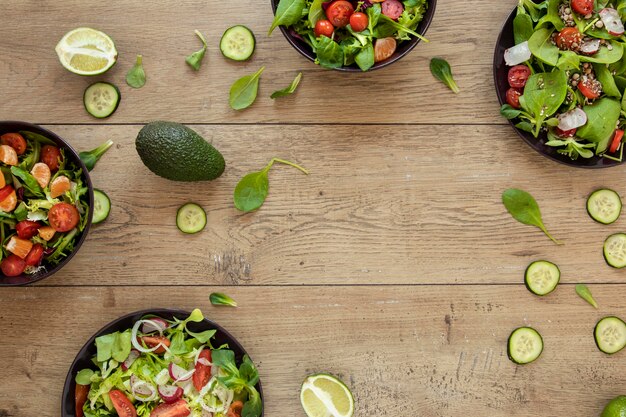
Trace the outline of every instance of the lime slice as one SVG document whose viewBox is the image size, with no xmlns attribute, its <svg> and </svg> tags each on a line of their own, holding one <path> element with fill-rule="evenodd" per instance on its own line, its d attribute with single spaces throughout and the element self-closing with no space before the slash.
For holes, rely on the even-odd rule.
<svg viewBox="0 0 626 417">
<path fill-rule="evenodd" d="M 303 407 L 308 417 L 352 417 L 354 410 L 354 402 L 352 394 L 347 386 L 340 380 L 328 374 L 315 374 L 306 378 L 302 385 L 300 399 Z"/>
<path fill-rule="evenodd" d="M 96 75 L 104 73 L 115 64 L 118 54 L 113 41 L 109 36 L 104 33 L 91 28 L 78 28 L 69 32 L 60 40 L 55 49 L 62 65 L 68 70 L 73 73 L 81 75 Z"/>
<path fill-rule="evenodd" d="M 621 417 L 626 416 L 626 396 L 620 396 L 615 398 L 606 406 L 601 415 L 601 417 Z"/>
</svg>

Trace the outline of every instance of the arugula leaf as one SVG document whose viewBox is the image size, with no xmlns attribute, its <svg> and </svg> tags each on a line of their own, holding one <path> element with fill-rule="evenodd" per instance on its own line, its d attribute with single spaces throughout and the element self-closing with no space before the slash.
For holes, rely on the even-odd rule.
<svg viewBox="0 0 626 417">
<path fill-rule="evenodd" d="M 201 41 L 203 45 L 201 49 L 197 51 L 186 57 L 185 62 L 191 67 L 196 71 L 197 71 L 201 68 L 202 62 L 206 53 L 207 49 L 207 43 L 201 32 L 197 30 L 193 31 Z"/>
<path fill-rule="evenodd" d="M 506 189 L 502 195 L 502 201 L 507 210 L 515 220 L 523 224 L 535 226 L 544 232 L 544 234 L 557 244 L 562 244 L 552 237 L 547 230 L 543 223 L 541 213 L 538 205 L 535 199 L 528 192 L 518 189 Z"/>
<path fill-rule="evenodd" d="M 306 5 L 306 0 L 280 0 L 276 12 L 273 22 L 268 32 L 269 37 L 277 26 L 290 26 L 296 24 L 301 18 Z"/>
<path fill-rule="evenodd" d="M 271 94 L 270 98 L 273 99 L 279 98 L 280 97 L 284 97 L 293 94 L 296 90 L 302 78 L 302 73 L 300 72 L 295 78 L 289 86 L 283 89 L 275 91 L 275 92 Z"/>
<path fill-rule="evenodd" d="M 146 75 L 142 63 L 142 55 L 137 55 L 136 62 L 134 66 L 130 69 L 126 76 L 126 81 L 129 86 L 133 88 L 140 88 L 144 86 L 146 82 Z"/>
<path fill-rule="evenodd" d="M 221 293 L 211 293 L 210 296 L 210 301 L 212 305 L 223 305 L 228 306 L 237 307 L 237 302 L 229 296 L 225 294 Z"/>
<path fill-rule="evenodd" d="M 584 300 L 592 306 L 597 309 L 598 305 L 593 296 L 591 292 L 587 286 L 583 284 L 577 284 L 575 288 L 576 293 Z"/>
<path fill-rule="evenodd" d="M 266 67 L 261 67 L 256 73 L 242 77 L 235 81 L 230 90 L 230 95 L 229 102 L 232 109 L 237 110 L 242 110 L 252 105 L 256 99 L 257 95 L 260 77 L 265 68 Z"/>
<path fill-rule="evenodd" d="M 455 81 L 453 77 L 449 63 L 445 60 L 441 58 L 432 58 L 430 64 L 430 69 L 433 76 L 444 83 L 446 85 L 455 93 L 459 93 L 460 90 Z"/>
</svg>

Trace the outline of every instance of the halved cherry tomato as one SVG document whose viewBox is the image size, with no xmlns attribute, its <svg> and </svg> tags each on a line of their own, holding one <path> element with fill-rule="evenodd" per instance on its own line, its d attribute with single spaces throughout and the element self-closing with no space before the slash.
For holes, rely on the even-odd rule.
<svg viewBox="0 0 626 417">
<path fill-rule="evenodd" d="M 87 400 L 90 387 L 89 385 L 84 385 L 76 384 L 75 391 L 75 417 L 83 417 L 84 415 L 83 407 Z"/>
<path fill-rule="evenodd" d="M 0 136 L 0 144 L 7 145 L 11 147 L 15 150 L 18 155 L 21 155 L 25 153 L 27 146 L 26 141 L 21 134 L 17 133 L 7 133 Z"/>
<path fill-rule="evenodd" d="M 587 15 L 592 13 L 593 12 L 594 4 L 594 0 L 572 0 L 571 3 L 572 9 L 577 13 L 583 15 Z"/>
<path fill-rule="evenodd" d="M 619 150 L 622 140 L 624 136 L 624 130 L 618 129 L 614 132 L 614 136 L 610 147 L 609 150 L 610 153 L 613 153 Z"/>
<path fill-rule="evenodd" d="M 165 337 L 161 336 L 142 336 L 141 339 L 145 345 L 149 348 L 153 348 L 159 346 L 153 353 L 158 354 L 162 354 L 166 352 L 165 347 L 170 347 L 170 340 Z"/>
<path fill-rule="evenodd" d="M 326 15 L 328 19 L 332 24 L 335 28 L 341 28 L 347 26 L 349 23 L 350 16 L 354 13 L 354 8 L 352 4 L 348 1 L 344 0 L 335 0 L 326 10 Z"/>
<path fill-rule="evenodd" d="M 580 31 L 575 27 L 566 27 L 559 32 L 556 38 L 556 43 L 558 47 L 562 50 L 578 50 L 582 42 L 582 35 Z"/>
<path fill-rule="evenodd" d="M 383 61 L 389 58 L 393 55 L 396 50 L 397 44 L 396 39 L 392 37 L 387 37 L 376 39 L 374 46 L 374 57 L 375 62 Z"/>
<path fill-rule="evenodd" d="M 76 207 L 68 203 L 57 203 L 48 211 L 48 219 L 51 226 L 58 232 L 67 232 L 73 229 L 78 224 L 80 217 Z"/>
<path fill-rule="evenodd" d="M 13 191 L 14 193 L 14 188 L 10 185 L 6 185 L 6 186 L 0 189 L 0 202 L 5 200 Z"/>
<path fill-rule="evenodd" d="M 404 10 L 403 4 L 398 0 L 384 0 L 381 5 L 381 9 L 382 13 L 393 20 L 397 20 L 402 14 Z"/>
<path fill-rule="evenodd" d="M 508 80 L 510 87 L 516 88 L 520 88 L 520 89 L 525 87 L 527 81 L 531 74 L 531 70 L 525 65 L 516 65 L 509 70 L 508 75 Z"/>
<path fill-rule="evenodd" d="M 160 404 L 150 413 L 150 417 L 185 417 L 189 415 L 191 411 L 186 401 L 181 399 L 171 404 Z"/>
<path fill-rule="evenodd" d="M 211 377 L 211 367 L 202 363 L 198 361 L 195 366 L 195 371 L 192 377 L 194 387 L 199 391 L 207 384 Z M 201 353 L 199 354 L 198 359 L 205 359 L 211 362 L 211 349 L 203 349 Z"/>
<path fill-rule="evenodd" d="M 137 417 L 137 413 L 135 408 L 131 402 L 122 391 L 118 390 L 111 390 L 109 393 L 109 397 L 119 417 Z"/>
<path fill-rule="evenodd" d="M 602 86 L 600 82 L 594 79 L 586 77 L 582 77 L 581 81 L 578 84 L 578 88 L 583 95 L 587 98 L 591 100 L 599 98 L 602 92 Z"/>
<path fill-rule="evenodd" d="M 325 36 L 330 38 L 334 32 L 334 28 L 332 24 L 329 20 L 318 20 L 316 23 L 314 30 L 314 33 L 316 37 Z"/>
<path fill-rule="evenodd" d="M 55 146 L 49 145 L 44 145 L 41 150 L 41 162 L 45 163 L 49 167 L 52 172 L 58 170 L 60 158 L 61 158 L 61 154 L 59 148 Z"/>
<path fill-rule="evenodd" d="M 30 251 L 26 257 L 25 262 L 27 266 L 39 266 L 43 258 L 44 252 L 44 247 L 40 244 L 35 244 Z"/>
<path fill-rule="evenodd" d="M 9 276 L 11 277 L 18 276 L 23 273 L 24 269 L 25 269 L 26 265 L 25 261 L 19 257 L 12 254 L 3 259 L 0 264 L 0 268 L 5 276 Z"/>
<path fill-rule="evenodd" d="M 568 130 L 563 130 L 557 127 L 555 129 L 555 133 L 560 137 L 564 138 L 573 137 L 575 134 L 577 130 L 576 128 Z"/>
<path fill-rule="evenodd" d="M 38 230 L 42 225 L 35 221 L 24 220 L 17 223 L 15 228 L 18 236 L 23 239 L 29 239 L 37 234 Z"/>
<path fill-rule="evenodd" d="M 241 401 L 234 401 L 229 408 L 228 412 L 227 413 L 227 417 L 241 417 L 242 412 L 243 408 L 243 402 Z"/>
<path fill-rule="evenodd" d="M 511 88 L 507 90 L 506 95 L 506 100 L 508 104 L 512 107 L 516 109 L 520 109 L 520 103 L 519 98 L 522 94 L 522 93 L 519 89 L 513 88 Z"/>
<path fill-rule="evenodd" d="M 368 27 L 369 20 L 367 14 L 360 12 L 355 12 L 350 17 L 350 25 L 352 29 L 356 32 L 360 32 L 364 30 Z"/>
</svg>

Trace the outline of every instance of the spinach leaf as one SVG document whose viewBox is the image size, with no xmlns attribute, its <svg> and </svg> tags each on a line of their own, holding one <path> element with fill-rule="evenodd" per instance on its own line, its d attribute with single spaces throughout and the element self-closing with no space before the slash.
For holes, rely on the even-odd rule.
<svg viewBox="0 0 626 417">
<path fill-rule="evenodd" d="M 588 119 L 586 124 L 577 130 L 577 136 L 588 141 L 596 144 L 596 153 L 597 155 L 605 152 L 616 128 L 616 125 L 620 115 L 621 110 L 621 106 L 618 101 L 608 98 L 603 98 L 590 105 L 584 106 L 583 109 L 587 115 Z"/>
<path fill-rule="evenodd" d="M 133 88 L 140 88 L 144 86 L 146 82 L 146 75 L 142 63 L 142 55 L 137 55 L 136 62 L 134 66 L 130 69 L 126 76 L 126 81 L 129 86 Z"/>
<path fill-rule="evenodd" d="M 301 71 L 291 83 L 289 86 L 283 89 L 275 91 L 270 97 L 271 99 L 275 99 L 281 97 L 287 96 L 293 94 L 296 90 L 302 78 L 302 74 Z"/>
<path fill-rule="evenodd" d="M 519 44 L 529 40 L 532 35 L 534 31 L 533 24 L 531 17 L 527 14 L 518 14 L 514 19 L 513 24 L 515 45 Z"/>
<path fill-rule="evenodd" d="M 555 27 L 557 31 L 561 31 L 565 26 L 565 25 L 559 14 L 559 7 L 561 3 L 561 0 L 548 0 L 547 9 L 547 13 L 539 21 L 536 26 L 535 30 L 543 27 L 547 27 L 550 23 Z"/>
<path fill-rule="evenodd" d="M 338 43 L 328 37 L 322 36 L 317 44 L 316 51 L 317 57 L 316 61 L 322 66 L 326 68 L 339 68 L 343 66 L 344 58 L 343 50 Z"/>
<path fill-rule="evenodd" d="M 534 135 L 537 137 L 545 119 L 554 114 L 559 108 L 565 100 L 567 92 L 567 76 L 565 72 L 561 70 L 556 70 L 550 73 L 540 73 L 532 75 L 528 80 L 524 90 L 524 94 L 520 99 L 520 103 L 524 109 L 534 117 L 535 121 Z"/>
<path fill-rule="evenodd" d="M 324 2 L 324 0 L 313 0 L 313 1 L 309 8 L 308 19 L 310 25 L 313 29 L 318 21 L 324 18 L 324 13 L 322 5 Z"/>
<path fill-rule="evenodd" d="M 597 309 L 598 305 L 593 296 L 591 292 L 587 286 L 583 284 L 577 284 L 575 287 L 576 294 L 592 306 Z"/>
<path fill-rule="evenodd" d="M 615 80 L 609 69 L 607 68 L 606 64 L 593 64 L 594 71 L 598 80 L 602 85 L 602 89 L 607 96 L 613 97 L 621 99 L 622 95 L 619 89 L 616 84 Z"/>
<path fill-rule="evenodd" d="M 540 210 L 536 201 L 528 192 L 518 189 L 506 189 L 502 195 L 502 201 L 507 210 L 515 220 L 523 224 L 535 226 L 539 229 L 556 244 L 562 244 L 552 237 L 544 226 Z"/>
<path fill-rule="evenodd" d="M 296 24 L 301 18 L 306 5 L 306 0 L 280 0 L 276 12 L 275 17 L 268 32 L 269 37 L 277 26 L 290 26 Z"/>
<path fill-rule="evenodd" d="M 237 302 L 229 296 L 225 294 L 221 293 L 211 293 L 210 296 L 210 301 L 212 305 L 223 305 L 228 306 L 237 307 Z"/>
<path fill-rule="evenodd" d="M 202 48 L 199 50 L 186 57 L 185 62 L 192 68 L 197 71 L 201 68 L 202 62 L 206 53 L 207 49 L 207 43 L 201 32 L 195 29 L 195 33 L 202 43 Z"/>
<path fill-rule="evenodd" d="M 265 68 L 266 67 L 261 67 L 256 73 L 242 77 L 233 84 L 230 90 L 230 95 L 229 102 L 232 109 L 241 110 L 246 108 L 253 104 L 256 99 L 257 95 L 260 77 Z"/>
<path fill-rule="evenodd" d="M 39 197 L 44 197 L 44 193 L 36 179 L 27 171 L 17 166 L 11 166 L 11 173 L 22 181 L 22 184 L 27 191 L 34 196 Z"/>
<path fill-rule="evenodd" d="M 112 140 L 109 140 L 104 143 L 98 147 L 90 151 L 84 151 L 79 153 L 79 157 L 86 167 L 88 171 L 93 170 L 96 164 L 99 160 L 107 151 L 114 143 Z"/>
<path fill-rule="evenodd" d="M 373 44 L 369 41 L 360 51 L 355 57 L 355 61 L 359 67 L 362 71 L 366 71 L 370 69 L 374 65 L 375 61 L 375 57 Z"/>
<path fill-rule="evenodd" d="M 576 53 L 572 51 L 561 51 L 558 61 L 556 66 L 560 69 L 565 71 L 568 70 L 577 70 L 580 66 L 580 56 Z"/>
<path fill-rule="evenodd" d="M 527 121 L 523 121 L 516 124 L 515 127 L 523 131 L 531 133 L 534 133 L 534 128 L 533 124 Z"/>
<path fill-rule="evenodd" d="M 551 66 L 556 66 L 559 58 L 559 48 L 552 43 L 551 37 L 553 30 L 545 28 L 542 28 L 535 31 L 528 41 L 528 45 L 531 52 L 537 59 Z"/>
<path fill-rule="evenodd" d="M 262 206 L 268 194 L 269 188 L 269 184 L 268 173 L 272 166 L 277 162 L 283 164 L 289 165 L 298 169 L 308 175 L 308 171 L 297 164 L 281 159 L 273 158 L 264 169 L 260 171 L 248 174 L 241 179 L 234 190 L 234 204 L 237 209 L 244 212 L 248 212 L 253 211 Z"/>
<path fill-rule="evenodd" d="M 515 119 L 515 118 L 519 117 L 522 112 L 523 111 L 514 108 L 508 104 L 504 104 L 501 108 L 500 110 L 500 114 L 504 117 L 509 120 Z"/>
<path fill-rule="evenodd" d="M 541 3 L 536 3 L 532 0 L 519 0 L 518 7 L 518 14 L 523 13 L 525 9 L 530 15 L 533 21 L 536 22 L 539 20 L 543 12 L 548 6 L 547 1 L 539 2 Z"/>
<path fill-rule="evenodd" d="M 460 90 L 455 81 L 453 77 L 449 63 L 445 60 L 441 58 L 432 58 L 430 64 L 430 69 L 433 76 L 437 79 L 441 81 L 451 89 L 455 93 L 459 93 Z"/>
<path fill-rule="evenodd" d="M 613 40 L 609 42 L 612 48 L 610 51 L 606 46 L 601 46 L 599 51 L 592 56 L 580 55 L 581 62 L 586 62 L 606 64 L 611 64 L 616 62 L 620 60 L 624 54 L 623 44 L 617 41 Z"/>
</svg>

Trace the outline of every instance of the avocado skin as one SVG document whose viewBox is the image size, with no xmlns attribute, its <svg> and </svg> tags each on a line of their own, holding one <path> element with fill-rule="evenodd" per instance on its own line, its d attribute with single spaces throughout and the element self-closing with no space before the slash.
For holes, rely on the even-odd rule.
<svg viewBox="0 0 626 417">
<path fill-rule="evenodd" d="M 143 126 L 136 139 L 136 149 L 144 165 L 157 175 L 170 180 L 187 182 L 213 180 L 221 176 L 225 168 L 225 160 L 220 152 L 193 130 L 179 123 L 162 121 L 155 121 Z"/>
</svg>

